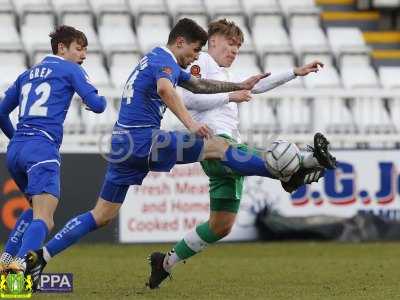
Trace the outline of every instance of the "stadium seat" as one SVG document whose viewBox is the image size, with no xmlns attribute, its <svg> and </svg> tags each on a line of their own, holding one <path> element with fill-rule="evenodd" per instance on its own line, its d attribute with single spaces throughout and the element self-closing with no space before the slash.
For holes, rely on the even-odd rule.
<svg viewBox="0 0 400 300">
<path fill-rule="evenodd" d="M 389 106 L 391 119 L 398 133 L 399 131 L 400 133 L 400 98 L 397 97 L 393 99 L 389 99 L 389 103 L 388 101 Z"/>
<path fill-rule="evenodd" d="M 89 13 L 84 13 L 71 12 L 65 13 L 62 17 L 62 24 L 70 25 L 84 32 L 87 38 L 88 42 L 88 50 L 93 51 L 97 51 L 100 49 L 100 45 L 98 37 L 96 32 L 94 28 L 92 15 Z"/>
<path fill-rule="evenodd" d="M 140 58 L 140 54 L 131 52 L 121 53 L 115 52 L 117 53 L 113 53 L 110 59 L 111 62 L 110 67 L 110 71 L 111 81 L 114 86 L 119 89 L 124 86 L 129 76 L 133 71 L 137 64 Z"/>
<path fill-rule="evenodd" d="M 369 134 L 387 133 L 394 132 L 395 130 L 394 124 L 393 124 L 388 112 L 384 105 L 384 103 L 381 99 L 374 97 L 357 97 L 354 101 L 352 108 L 354 119 L 360 133 Z"/>
<path fill-rule="evenodd" d="M 317 73 L 313 73 L 309 74 L 303 78 L 305 86 L 310 89 L 317 88 L 340 88 L 341 84 L 339 74 L 332 62 L 332 57 L 328 54 L 322 55 L 318 55 L 310 54 L 304 56 L 302 65 L 304 65 L 313 61 L 318 60 L 322 62 L 325 66 Z"/>
<path fill-rule="evenodd" d="M 189 18 L 193 20 L 203 28 L 207 31 L 208 19 L 207 15 L 203 14 L 187 13 L 183 13 L 181 14 L 177 14 L 174 20 L 174 23 L 177 23 L 178 20 L 184 18 Z"/>
<path fill-rule="evenodd" d="M 71 104 L 65 119 L 64 124 L 64 133 L 67 134 L 80 134 L 84 130 L 82 120 L 80 115 L 81 113 L 81 105 L 82 107 L 81 101 L 76 99 L 78 97 L 74 97 L 71 102 Z"/>
<path fill-rule="evenodd" d="M 295 98 L 294 97 L 278 101 L 277 106 L 277 120 L 279 128 L 285 132 L 292 133 L 303 133 L 310 132 L 312 128 L 311 102 L 309 99 Z"/>
<path fill-rule="evenodd" d="M 129 8 L 132 14 L 137 17 L 139 15 L 145 13 L 155 13 L 162 14 L 166 13 L 167 9 L 166 5 L 164 0 L 145 0 L 147 1 L 139 0 L 128 0 Z"/>
<path fill-rule="evenodd" d="M 381 9 L 387 8 L 386 9 L 394 8 L 398 8 L 400 5 L 400 0 L 372 0 L 372 3 L 373 7 Z"/>
<path fill-rule="evenodd" d="M 86 110 L 85 109 L 81 110 L 82 118 L 84 123 L 85 129 L 86 134 L 111 134 L 113 125 L 114 125 L 118 117 L 118 113 L 114 105 L 113 101 L 108 101 L 106 109 L 103 113 L 99 114 L 94 113 Z"/>
<path fill-rule="evenodd" d="M 112 51 L 138 51 L 139 47 L 134 31 L 132 30 L 131 23 L 130 15 L 126 14 L 114 13 L 104 13 L 99 19 L 99 37 L 104 50 L 108 56 Z"/>
<path fill-rule="evenodd" d="M 240 27 L 243 33 L 244 37 L 244 41 L 240 49 L 241 52 L 254 52 L 255 48 L 254 47 L 252 36 L 249 31 L 246 25 L 245 20 L 243 15 L 234 15 L 216 14 L 214 20 L 217 20 L 225 18 L 229 21 L 233 22 Z"/>
<path fill-rule="evenodd" d="M 176 116 L 168 109 L 165 112 L 161 121 L 161 128 L 164 130 L 184 130 L 185 128 L 184 126 Z"/>
<path fill-rule="evenodd" d="M 291 70 L 295 67 L 294 57 L 290 54 L 286 54 L 275 54 L 267 55 L 264 60 L 263 64 L 263 68 L 264 72 L 271 72 L 272 75 L 277 74 Z M 298 88 L 302 88 L 303 86 L 302 82 L 302 78 L 298 77 L 288 82 L 284 85 L 285 87 Z M 279 89 L 284 87 L 278 87 Z"/>
<path fill-rule="evenodd" d="M 204 0 L 204 2 L 207 12 L 211 19 L 215 18 L 216 13 L 217 14 L 239 14 L 242 12 L 242 8 L 240 4 L 239 0 L 217 0 L 219 1 L 211 0 Z"/>
<path fill-rule="evenodd" d="M 253 95 L 253 99 L 249 102 L 239 104 L 239 119 L 240 131 L 244 133 L 257 131 L 262 132 L 275 132 L 277 129 L 277 122 L 276 117 L 274 113 L 274 108 L 275 102 L 271 99 L 262 94 Z"/>
<path fill-rule="evenodd" d="M 88 0 L 93 12 L 98 16 L 99 16 L 104 13 L 111 12 L 120 12 L 124 13 L 128 12 L 128 6 L 125 0 Z"/>
<path fill-rule="evenodd" d="M 0 77 L 0 89 L 4 89 L 4 87 L 7 87 L 12 84 L 21 73 L 26 70 L 26 63 L 25 56 L 23 52 L 0 52 L 0 64 L 1 68 Z"/>
<path fill-rule="evenodd" d="M 52 54 L 50 51 L 37 51 L 30 60 L 29 65 L 29 67 L 33 67 L 32 66 L 37 64 L 43 60 L 46 56 Z"/>
<path fill-rule="evenodd" d="M 235 78 L 240 81 L 246 78 L 260 73 L 260 69 L 258 66 L 257 61 L 257 57 L 252 53 L 242 53 L 238 55 L 231 67 L 232 73 Z"/>
<path fill-rule="evenodd" d="M 54 17 L 52 14 L 44 13 L 29 13 L 24 16 L 22 23 L 21 30 L 21 35 L 22 41 L 26 50 L 30 56 L 36 52 L 34 51 L 48 51 L 50 48 L 50 42 L 49 33 L 54 30 Z"/>
<path fill-rule="evenodd" d="M 279 0 L 283 13 L 287 16 L 292 16 L 296 14 L 314 14 L 316 15 L 320 13 L 320 11 L 316 4 L 314 0 Z"/>
<path fill-rule="evenodd" d="M 182 14 L 205 14 L 205 8 L 203 2 L 200 0 L 169 0 L 165 2 L 167 3 L 168 9 L 173 18 L 177 18 L 175 17 Z"/>
<path fill-rule="evenodd" d="M 0 0 L 0 12 L 5 12 L 9 13 L 13 12 L 13 7 L 11 1 L 12 0 Z"/>
<path fill-rule="evenodd" d="M 62 15 L 67 12 L 77 12 L 82 13 L 86 12 L 86 13 L 91 11 L 91 9 L 87 1 L 88 0 L 51 0 L 52 4 L 57 15 L 61 18 Z"/>
<path fill-rule="evenodd" d="M 281 10 L 279 5 L 278 0 L 254 0 L 250 1 L 242 0 L 242 4 L 245 12 L 249 19 L 252 19 L 255 15 L 272 14 L 280 14 Z"/>
<path fill-rule="evenodd" d="M 400 67 L 391 67 L 381 66 L 383 67 L 379 67 L 378 71 L 381 83 L 384 88 L 391 89 L 399 89 L 400 87 L 400 83 L 399 79 L 400 77 Z"/>
<path fill-rule="evenodd" d="M 146 53 L 154 47 L 157 46 L 163 46 L 166 44 L 170 29 L 168 16 L 164 14 L 143 14 L 139 16 L 137 26 L 137 34 L 141 50 L 144 53 Z"/>
<path fill-rule="evenodd" d="M 308 15 L 302 16 L 296 15 L 291 18 L 290 23 L 290 36 L 293 47 L 294 50 L 299 57 L 307 53 L 329 53 L 330 51 L 329 45 L 324 33 L 322 29 L 319 24 L 319 17 L 317 16 Z"/>
<path fill-rule="evenodd" d="M 340 68 L 342 77 L 342 81 L 345 87 L 349 89 L 358 88 L 379 88 L 379 82 L 376 74 L 374 70 L 371 66 L 369 60 L 369 56 L 365 55 L 344 55 L 341 60 Z"/>
<path fill-rule="evenodd" d="M 256 51 L 262 56 L 267 52 L 291 52 L 291 47 L 288 35 L 286 31 L 283 26 L 282 17 L 276 15 L 268 16 L 262 15 L 258 15 L 254 17 L 252 28 L 253 38 L 255 45 Z"/>
<path fill-rule="evenodd" d="M 52 13 L 52 9 L 51 2 L 48 0 L 13 0 L 13 4 L 15 8 L 16 13 L 21 17 L 26 13 L 32 12 L 45 13 Z"/>
<path fill-rule="evenodd" d="M 348 134 L 357 132 L 357 128 L 354 122 L 348 99 L 335 96 L 329 97 L 318 97 L 314 99 L 314 112 L 319 112 L 314 115 L 314 129 L 324 132 L 336 134 Z"/>
<path fill-rule="evenodd" d="M 101 86 L 105 87 L 110 86 L 110 83 L 109 76 L 103 62 L 103 57 L 101 53 L 99 52 L 88 52 L 87 55 L 86 59 L 82 65 L 88 74 L 91 81 L 95 86 Z"/>
<path fill-rule="evenodd" d="M 13 13 L 9 12 L 0 12 L 0 50 L 22 50 L 22 46 L 20 38 L 16 28 L 15 17 Z"/>
<path fill-rule="evenodd" d="M 356 27 L 329 27 L 327 30 L 327 34 L 330 45 L 333 52 L 337 57 L 344 53 L 368 53 L 370 49 L 366 45 L 362 33 L 360 29 Z"/>
</svg>

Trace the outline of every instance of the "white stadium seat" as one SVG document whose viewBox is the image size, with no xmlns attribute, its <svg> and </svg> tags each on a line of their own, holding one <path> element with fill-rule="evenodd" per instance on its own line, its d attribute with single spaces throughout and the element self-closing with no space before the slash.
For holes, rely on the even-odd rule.
<svg viewBox="0 0 400 300">
<path fill-rule="evenodd" d="M 21 37 L 26 50 L 30 55 L 37 51 L 43 50 L 44 51 L 48 51 L 50 47 L 50 42 L 49 33 L 54 30 L 54 18 L 52 14 L 42 13 L 30 13 L 25 15 L 22 22 L 21 31 Z"/>
<path fill-rule="evenodd" d="M 131 12 L 133 15 L 137 16 L 144 13 L 166 13 L 167 9 L 166 5 L 164 0 L 144 0 L 146 1 L 140 0 L 128 0 L 129 8 Z"/>
<path fill-rule="evenodd" d="M 57 15 L 60 16 L 65 13 L 68 12 L 78 12 L 82 13 L 85 12 L 89 12 L 91 8 L 90 7 L 87 1 L 88 0 L 51 0 L 52 4 Z"/>
<path fill-rule="evenodd" d="M 113 13 L 111 14 L 103 14 L 100 19 L 99 30 L 99 37 L 104 50 L 105 50 L 106 54 L 109 54 L 114 51 L 137 51 L 139 48 L 136 36 L 131 26 L 131 22 L 129 14 L 117 14 Z"/>
<path fill-rule="evenodd" d="M 128 6 L 125 0 L 88 0 L 94 13 L 99 16 L 103 13 L 110 12 L 127 12 L 128 10 Z"/>
<path fill-rule="evenodd" d="M 48 55 L 52 54 L 51 52 L 47 51 L 37 51 L 33 56 L 30 61 L 30 67 L 39 63 Z"/>
<path fill-rule="evenodd" d="M 328 42 L 324 32 L 319 25 L 319 16 L 305 15 L 307 16 L 293 16 L 290 23 L 290 36 L 294 51 L 300 56 L 304 55 L 306 53 L 329 53 L 330 51 Z"/>
<path fill-rule="evenodd" d="M 203 2 L 200 0 L 167 0 L 166 3 L 168 7 L 169 11 L 173 17 L 174 17 L 181 14 L 205 14 L 205 8 Z"/>
<path fill-rule="evenodd" d="M 7 12 L 0 12 L 0 50 L 21 50 L 22 46 L 19 34 L 16 28 L 15 17 L 13 13 Z"/>
<path fill-rule="evenodd" d="M 366 53 L 370 50 L 366 45 L 362 33 L 360 29 L 356 27 L 329 27 L 327 30 L 327 34 L 330 45 L 333 52 L 336 56 L 338 56 L 344 53 Z"/>
<path fill-rule="evenodd" d="M 88 42 L 88 50 L 96 51 L 100 49 L 100 45 L 98 37 L 96 32 L 94 28 L 92 15 L 89 13 L 64 13 L 62 20 L 62 24 L 72 26 L 84 32 L 87 38 Z"/>
<path fill-rule="evenodd" d="M 278 0 L 255 0 L 247 1 L 243 0 L 242 3 L 245 12 L 249 18 L 250 20 L 256 13 L 257 15 L 264 14 L 280 14 L 281 9 L 279 5 Z"/>
<path fill-rule="evenodd" d="M 264 60 L 263 67 L 263 72 L 271 72 L 271 74 L 277 74 L 285 72 L 292 70 L 295 66 L 294 59 L 293 55 L 289 54 L 272 54 L 266 56 Z M 295 88 L 302 88 L 303 86 L 302 82 L 302 78 L 298 77 L 288 82 L 282 87 L 277 87 L 277 89 L 288 87 Z"/>
<path fill-rule="evenodd" d="M 391 89 L 395 89 L 393 88 L 399 89 L 400 87 L 400 80 L 399 82 L 400 74 L 400 67 L 396 67 L 392 66 L 391 67 L 387 66 L 380 66 L 378 70 L 379 75 L 381 83 L 384 88 Z"/>
<path fill-rule="evenodd" d="M 0 88 L 11 85 L 22 72 L 26 70 L 25 55 L 21 52 L 0 52 L 0 64 L 1 68 L 0 77 Z"/>
<path fill-rule="evenodd" d="M 114 105 L 113 101 L 108 101 L 107 104 L 106 109 L 103 113 L 99 114 L 94 113 L 90 111 L 84 110 L 86 109 L 81 110 L 82 118 L 84 122 L 86 128 L 86 132 L 89 134 L 111 133 L 113 125 L 114 125 L 118 117 L 118 113 Z"/>
<path fill-rule="evenodd" d="M 258 15 L 254 17 L 252 28 L 253 38 L 255 45 L 256 51 L 261 55 L 263 55 L 267 52 L 291 52 L 291 47 L 288 34 L 287 33 L 283 26 L 282 20 L 282 16 L 270 16 Z"/>
<path fill-rule="evenodd" d="M 273 107 L 273 102 L 262 94 L 253 95 L 253 99 L 249 102 L 239 104 L 239 121 L 240 129 L 243 133 L 253 131 L 268 132 L 272 132 L 277 130 L 277 122 Z"/>
<path fill-rule="evenodd" d="M 235 76 L 236 77 L 241 80 L 246 78 L 260 73 L 260 69 L 257 64 L 257 58 L 254 54 L 250 53 L 242 53 L 237 56 L 231 67 L 232 71 L 232 72 Z"/>
<path fill-rule="evenodd" d="M 314 60 L 318 60 L 322 62 L 325 66 L 317 73 L 312 73 L 308 75 L 303 78 L 305 86 L 310 89 L 317 88 L 341 88 L 341 83 L 340 79 L 339 74 L 332 62 L 332 58 L 329 54 L 321 55 L 315 55 L 312 54 L 304 56 L 303 61 L 303 65 L 311 62 Z"/>
<path fill-rule="evenodd" d="M 11 1 L 12 0 L 0 0 L 0 12 L 7 12 L 9 13 L 13 11 L 13 7 Z"/>
<path fill-rule="evenodd" d="M 217 14 L 239 14 L 242 12 L 242 8 L 240 4 L 239 0 L 217 0 L 219 1 L 211 0 L 204 0 L 204 3 L 207 11 L 210 17 L 213 18 Z"/>
<path fill-rule="evenodd" d="M 208 19 L 207 15 L 203 14 L 196 14 L 182 13 L 184 14 L 180 14 L 176 15 L 175 22 L 173 23 L 177 23 L 178 21 L 179 20 L 183 18 L 189 18 L 193 20 L 204 29 L 207 30 L 208 23 Z"/>
<path fill-rule="evenodd" d="M 370 64 L 369 60 L 369 56 L 365 55 L 344 55 L 342 58 L 340 68 L 341 69 L 342 81 L 345 87 L 349 89 L 358 88 L 379 88 L 379 83 L 378 78 L 374 70 Z"/>
<path fill-rule="evenodd" d="M 170 29 L 168 16 L 163 14 L 144 14 L 139 17 L 137 28 L 137 34 L 141 50 L 144 53 L 146 53 L 156 46 L 163 46 L 166 44 Z"/>
<path fill-rule="evenodd" d="M 278 122 L 280 129 L 285 132 L 296 133 L 302 133 L 311 131 L 312 126 L 311 109 L 311 102 L 307 99 L 291 98 L 285 100 L 277 102 L 277 110 Z"/>
<path fill-rule="evenodd" d="M 52 10 L 51 2 L 48 0 L 13 0 L 13 4 L 17 13 L 21 16 L 26 13 L 29 12 L 42 12 L 50 13 Z"/>
<path fill-rule="evenodd" d="M 67 134 L 78 134 L 83 131 L 83 126 L 81 116 L 80 117 L 81 111 L 81 102 L 76 99 L 76 97 L 74 97 L 71 102 L 71 104 L 65 119 L 64 124 L 64 132 Z"/>
<path fill-rule="evenodd" d="M 124 86 L 130 74 L 132 73 L 140 59 L 140 55 L 137 53 L 115 53 L 111 56 L 110 73 L 112 83 L 115 87 L 120 88 Z"/>
<path fill-rule="evenodd" d="M 105 67 L 103 63 L 103 57 L 100 52 L 88 52 L 87 55 L 86 59 L 82 65 L 84 69 L 85 69 L 89 76 L 90 81 L 96 86 L 110 86 L 110 83 L 109 76 Z"/>
<path fill-rule="evenodd" d="M 372 5 L 377 8 L 398 8 L 400 5 L 400 0 L 372 0 Z"/>
<path fill-rule="evenodd" d="M 280 0 L 280 5 L 285 15 L 289 16 L 297 14 L 319 14 L 320 11 L 316 4 L 314 0 Z"/>
</svg>

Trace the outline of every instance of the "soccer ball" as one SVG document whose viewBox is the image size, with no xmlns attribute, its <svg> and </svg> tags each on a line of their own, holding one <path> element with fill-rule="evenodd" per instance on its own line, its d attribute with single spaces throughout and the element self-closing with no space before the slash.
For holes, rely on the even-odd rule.
<svg viewBox="0 0 400 300">
<path fill-rule="evenodd" d="M 267 150 L 266 157 L 266 161 L 269 170 L 273 175 L 281 180 L 287 180 L 300 168 L 301 162 L 301 156 L 299 148 L 295 144 L 288 141 L 282 140 L 277 140 L 272 143 L 271 147 Z"/>
</svg>

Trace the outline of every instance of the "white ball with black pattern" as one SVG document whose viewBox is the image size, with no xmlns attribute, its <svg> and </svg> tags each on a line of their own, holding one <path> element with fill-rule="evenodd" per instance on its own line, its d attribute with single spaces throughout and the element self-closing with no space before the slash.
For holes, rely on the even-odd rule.
<svg viewBox="0 0 400 300">
<path fill-rule="evenodd" d="M 273 142 L 267 151 L 266 156 L 266 161 L 268 168 L 272 175 L 273 175 L 281 180 L 285 181 L 289 180 L 292 175 L 300 169 L 301 163 L 301 154 L 299 148 L 295 144 L 285 140 L 278 140 Z"/>
</svg>

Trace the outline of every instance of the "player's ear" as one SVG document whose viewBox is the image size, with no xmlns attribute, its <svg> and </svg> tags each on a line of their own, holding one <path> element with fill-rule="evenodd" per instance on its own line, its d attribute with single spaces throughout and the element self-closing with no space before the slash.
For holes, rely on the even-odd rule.
<svg viewBox="0 0 400 300">
<path fill-rule="evenodd" d="M 184 38 L 179 36 L 178 38 L 177 36 L 176 43 L 176 44 L 178 48 L 182 48 L 185 42 L 185 39 Z"/>
</svg>

